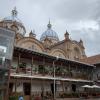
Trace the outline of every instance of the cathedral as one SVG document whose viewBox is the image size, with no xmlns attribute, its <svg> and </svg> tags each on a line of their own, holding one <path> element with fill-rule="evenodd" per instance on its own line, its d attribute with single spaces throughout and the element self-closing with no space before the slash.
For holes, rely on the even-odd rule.
<svg viewBox="0 0 100 100">
<path fill-rule="evenodd" d="M 83 94 L 83 96 L 87 96 L 87 94 L 82 87 L 84 85 L 92 85 L 94 81 L 95 81 L 99 84 L 100 84 L 100 80 L 99 82 L 100 76 L 100 55 L 92 57 L 87 57 L 85 53 L 85 49 L 84 44 L 82 40 L 78 41 L 70 39 L 70 37 L 68 32 L 67 30 L 64 34 L 64 39 L 60 40 L 57 33 L 53 30 L 52 25 L 50 21 L 47 25 L 47 29 L 42 33 L 40 39 L 37 39 L 35 32 L 31 31 L 30 32 L 29 34 L 26 32 L 26 29 L 24 25 L 18 17 L 18 13 L 16 9 L 15 7 L 11 12 L 11 16 L 3 18 L 0 22 L 0 28 L 5 31 L 7 30 L 12 31 L 15 33 L 15 38 L 13 54 L 13 58 L 10 67 L 8 67 L 9 71 L 9 80 L 7 88 L 9 91 L 9 100 L 18 100 L 18 98 L 22 97 L 26 100 L 44 100 L 45 97 L 49 100 L 55 100 L 55 98 L 65 98 L 72 97 L 76 98 Z M 0 49 L 7 48 L 4 44 L 0 44 L 2 48 Z M 2 59 L 5 57 L 1 57 L 0 60 L 0 65 L 2 65 Z M 4 99 L 2 100 L 6 100 L 6 98 L 4 91 L 3 94 L 2 92 Z M 2 88 L 2 90 L 7 92 L 6 88 Z M 98 68 L 94 70 L 95 66 Z M 95 80 L 94 80 L 94 72 L 95 74 Z M 43 99 L 37 99 L 37 97 L 41 98 Z M 2 49 L 0 53 L 1 55 L 2 53 Z M 6 69 L 2 70 L 0 71 L 2 72 Z M 3 82 L 2 80 L 2 84 L 5 85 Z M 1 93 L 0 91 L 0 95 L 1 97 Z M 28 35 L 27 37 L 26 34 L 28 34 Z M 4 78 L 1 79 L 4 80 Z M 3 35 L 3 30 L 2 33 Z M 0 75 L 2 74 L 1 72 Z"/>
<path fill-rule="evenodd" d="M 8 17 L 5 17 L 0 23 L 0 27 L 4 27 L 8 29 L 13 29 L 16 33 L 15 42 L 15 46 L 16 46 L 28 49 L 35 51 L 36 51 L 49 54 L 50 55 L 63 58 L 67 59 L 78 60 L 82 59 L 86 57 L 85 50 L 85 48 L 82 40 L 80 38 L 80 41 L 73 40 L 69 38 L 69 33 L 67 31 L 64 33 L 64 37 L 66 37 L 61 41 L 60 42 L 60 38 L 59 38 L 57 33 L 52 29 L 52 23 L 51 25 L 50 20 L 47 26 L 47 28 L 45 32 L 41 33 L 41 36 L 39 40 L 36 38 L 36 34 L 35 33 L 31 31 L 27 37 L 25 36 L 26 32 L 26 28 L 25 27 L 18 17 L 18 13 L 16 9 L 16 8 L 12 10 L 12 15 Z"/>
</svg>

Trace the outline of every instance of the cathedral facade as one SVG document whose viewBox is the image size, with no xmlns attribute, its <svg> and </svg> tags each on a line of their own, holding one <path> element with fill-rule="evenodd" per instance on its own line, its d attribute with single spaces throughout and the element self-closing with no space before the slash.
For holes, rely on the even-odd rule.
<svg viewBox="0 0 100 100">
<path fill-rule="evenodd" d="M 81 41 L 81 38 L 79 42 L 71 39 L 69 37 L 69 33 L 66 31 L 64 35 L 65 38 L 61 41 L 60 40 L 57 33 L 52 29 L 52 26 L 49 20 L 49 23 L 48 23 L 46 31 L 41 34 L 40 40 L 39 41 L 36 37 L 36 34 L 35 33 L 31 31 L 27 37 L 25 36 L 26 32 L 26 28 L 25 27 L 18 17 L 18 13 L 16 9 L 16 8 L 12 10 L 12 15 L 10 17 L 6 17 L 2 20 L 0 22 L 0 27 L 5 27 L 5 28 L 14 30 L 16 33 L 15 42 L 15 46 L 17 46 L 23 48 L 29 49 L 35 51 L 43 53 L 46 53 L 50 55 L 63 58 L 68 59 L 77 60 L 84 59 L 86 57 L 85 53 L 85 49 L 82 39 Z"/>
<path fill-rule="evenodd" d="M 26 36 L 27 32 L 25 27 L 17 15 L 18 13 L 16 9 L 16 8 L 12 10 L 12 15 L 3 19 L 0 21 L 0 25 L 3 29 L 12 30 L 16 33 L 13 53 L 13 57 L 10 68 L 9 69 L 10 73 L 9 88 L 8 86 L 9 92 L 9 97 L 16 97 L 18 100 L 18 97 L 23 96 L 25 100 L 38 100 L 34 98 L 40 97 L 44 100 L 44 97 L 50 98 L 55 100 L 55 97 L 62 98 L 63 95 L 65 95 L 64 99 L 65 98 L 69 96 L 69 93 L 71 98 L 74 92 L 75 95 L 72 97 L 76 97 L 75 98 L 79 96 L 79 92 L 80 94 L 84 93 L 84 89 L 81 87 L 86 84 L 92 85 L 93 81 L 93 75 L 94 65 L 89 64 L 81 61 L 80 59 L 86 59 L 85 48 L 82 40 L 78 41 L 80 42 L 70 39 L 69 35 L 70 34 L 66 31 L 64 35 L 64 39 L 61 41 L 57 34 L 52 28 L 50 21 L 47 25 L 47 27 L 46 31 L 42 33 L 40 39 L 37 39 L 35 33 L 31 31 L 28 36 Z"/>
</svg>

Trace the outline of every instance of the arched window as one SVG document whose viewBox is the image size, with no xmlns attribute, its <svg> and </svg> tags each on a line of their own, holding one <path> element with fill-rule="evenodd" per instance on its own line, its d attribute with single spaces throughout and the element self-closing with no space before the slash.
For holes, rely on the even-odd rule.
<svg viewBox="0 0 100 100">
<path fill-rule="evenodd" d="M 34 45 L 33 45 L 28 48 L 35 51 L 38 51 L 37 47 Z"/>
<path fill-rule="evenodd" d="M 79 60 L 80 56 L 80 52 L 79 48 L 75 47 L 74 50 L 74 58 L 75 60 Z"/>
<path fill-rule="evenodd" d="M 36 49 L 35 48 L 34 44 L 33 46 L 32 44 L 32 50 Z"/>
<path fill-rule="evenodd" d="M 65 52 L 63 50 L 59 49 L 54 49 L 51 53 L 51 55 L 56 56 L 57 58 L 57 56 L 61 58 L 65 58 L 66 56 L 65 57 Z"/>
</svg>

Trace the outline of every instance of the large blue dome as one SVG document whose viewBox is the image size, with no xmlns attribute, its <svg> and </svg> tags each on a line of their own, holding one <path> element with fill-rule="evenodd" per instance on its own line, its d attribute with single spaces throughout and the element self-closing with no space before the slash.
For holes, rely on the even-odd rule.
<svg viewBox="0 0 100 100">
<path fill-rule="evenodd" d="M 57 41 L 58 43 L 59 39 L 57 34 L 54 30 L 53 31 L 51 27 L 53 26 L 50 24 L 50 20 L 48 26 L 47 24 L 48 29 L 44 32 L 43 33 L 41 36 L 40 40 L 42 41 L 46 40 L 44 39 L 46 38 Z"/>
</svg>

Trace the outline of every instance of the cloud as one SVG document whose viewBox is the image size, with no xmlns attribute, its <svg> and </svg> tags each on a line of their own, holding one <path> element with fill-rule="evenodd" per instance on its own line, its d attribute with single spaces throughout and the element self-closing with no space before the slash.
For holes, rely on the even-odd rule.
<svg viewBox="0 0 100 100">
<path fill-rule="evenodd" d="M 83 40 L 86 52 L 87 55 L 89 56 L 93 55 L 100 54 L 100 48 L 99 43 L 100 45 L 100 38 L 99 40 L 100 36 L 100 33 L 99 35 L 100 29 L 96 30 L 91 28 L 87 28 L 89 29 L 75 30 L 71 31 L 74 33 L 72 36 L 74 39 L 79 40 L 81 38 Z"/>
<path fill-rule="evenodd" d="M 89 18 L 93 19 L 97 17 L 99 15 L 100 11 L 98 10 L 100 7 L 100 0 L 73 0 L 75 1 L 71 0 L 49 0 L 51 1 L 47 0 L 42 0 L 42 4 L 40 1 L 41 0 L 37 0 L 37 2 L 41 7 L 44 11 L 46 13 L 51 16 L 54 15 L 52 16 L 56 16 L 56 18 L 62 18 L 66 20 L 72 20 L 70 21 L 74 20 L 73 21 L 82 20 L 91 19 Z"/>
</svg>

